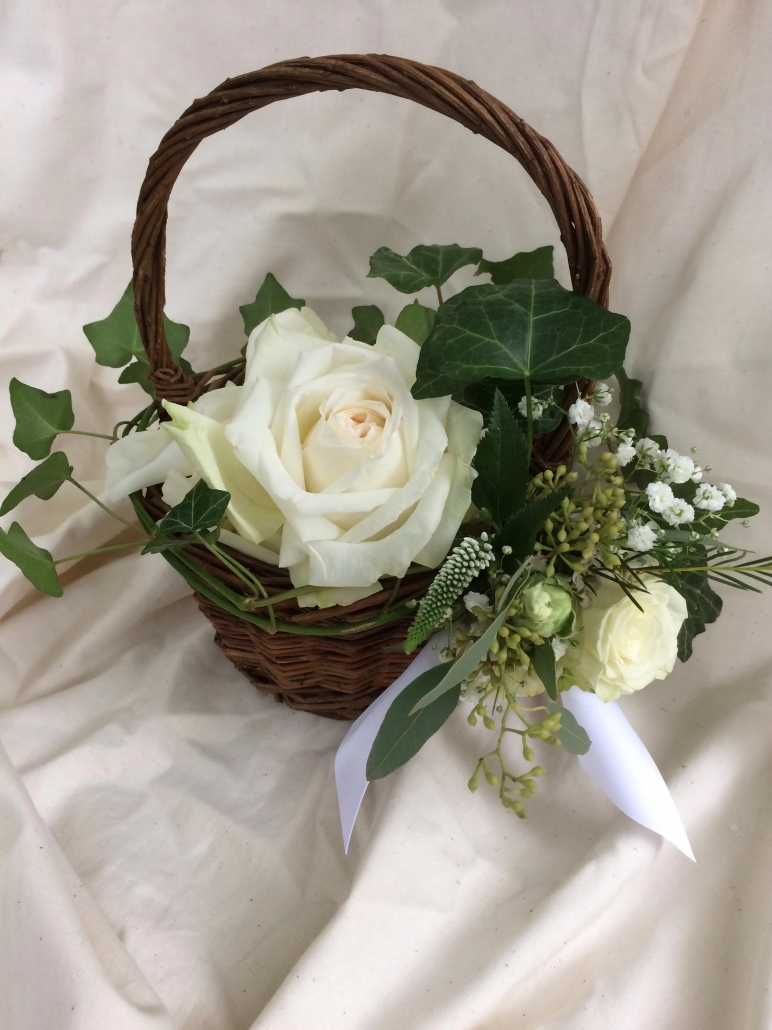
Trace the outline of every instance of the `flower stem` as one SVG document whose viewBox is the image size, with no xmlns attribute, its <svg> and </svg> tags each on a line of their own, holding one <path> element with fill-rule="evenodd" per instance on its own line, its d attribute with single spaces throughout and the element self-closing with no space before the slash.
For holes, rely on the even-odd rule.
<svg viewBox="0 0 772 1030">
<path fill-rule="evenodd" d="M 439 304 L 442 305 L 443 301 L 443 297 L 440 286 L 435 286 Z"/>
<path fill-rule="evenodd" d="M 56 565 L 95 555 L 141 546 L 145 541 L 134 541 L 134 542 L 112 545 L 53 560 L 53 564 Z"/>
<path fill-rule="evenodd" d="M 532 398 L 530 376 L 526 376 L 524 379 L 526 402 L 527 421 L 526 440 L 526 450 L 527 460 L 530 464 L 533 438 L 533 421 Z"/>
<path fill-rule="evenodd" d="M 70 429 L 72 430 L 59 430 L 59 434 L 78 435 L 108 440 L 114 442 L 115 437 L 112 435 L 100 433 L 85 431 Z"/>
<path fill-rule="evenodd" d="M 76 487 L 87 496 L 104 511 L 125 526 L 138 533 L 142 533 L 143 537 L 147 535 L 140 528 L 126 520 L 108 507 L 86 488 L 72 477 L 67 477 L 67 481 Z"/>
</svg>

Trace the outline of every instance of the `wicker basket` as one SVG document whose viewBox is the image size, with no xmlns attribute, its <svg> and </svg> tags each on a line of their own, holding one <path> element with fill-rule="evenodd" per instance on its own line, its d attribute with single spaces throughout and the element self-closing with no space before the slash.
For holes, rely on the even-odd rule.
<svg viewBox="0 0 772 1030">
<path fill-rule="evenodd" d="M 549 203 L 558 224 L 568 258 L 573 289 L 605 306 L 611 267 L 603 244 L 600 219 L 587 188 L 548 142 L 499 101 L 469 81 L 444 70 L 395 57 L 375 55 L 344 55 L 286 61 L 228 80 L 190 106 L 167 133 L 149 163 L 140 193 L 132 241 L 136 318 L 149 360 L 156 398 L 185 404 L 207 390 L 243 381 L 243 365 L 218 378 L 209 373 L 194 381 L 174 364 L 163 327 L 166 220 L 169 195 L 183 165 L 202 140 L 254 111 L 283 99 L 320 91 L 358 88 L 403 97 L 450 117 L 508 151 L 525 168 Z M 373 627 L 376 617 L 425 590 L 432 576 L 424 573 L 396 581 L 383 580 L 384 590 L 351 606 L 322 610 L 299 609 L 293 598 L 276 604 L 282 622 L 320 630 L 320 635 L 272 634 L 226 611 L 201 594 L 196 594 L 200 608 L 215 627 L 217 644 L 250 681 L 293 708 L 341 719 L 355 719 L 413 660 L 393 647 L 403 640 L 412 616 L 406 614 Z M 536 440 L 532 462 L 536 468 L 556 467 L 570 451 L 571 438 L 566 425 Z M 190 547 L 187 555 L 208 573 L 238 592 L 242 588 L 238 580 L 204 548 Z M 272 595 L 291 588 L 288 572 L 239 555 L 238 559 L 252 568 Z M 144 498 L 145 509 L 156 519 L 166 510 L 157 487 L 149 489 Z M 324 636 L 324 628 L 346 625 L 345 636 Z"/>
</svg>

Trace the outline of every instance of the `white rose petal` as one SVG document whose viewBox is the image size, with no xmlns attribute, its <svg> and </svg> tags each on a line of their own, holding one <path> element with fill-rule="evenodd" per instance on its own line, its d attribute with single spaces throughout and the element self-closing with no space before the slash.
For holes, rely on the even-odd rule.
<svg viewBox="0 0 772 1030">
<path fill-rule="evenodd" d="M 694 508 L 684 500 L 676 497 L 669 505 L 665 506 L 662 512 L 663 518 L 672 526 L 676 527 L 680 525 L 694 521 Z"/>
<path fill-rule="evenodd" d="M 724 507 L 726 500 L 724 493 L 717 487 L 707 484 L 701 484 L 695 493 L 694 502 L 695 507 L 709 511 L 719 511 Z"/>
<path fill-rule="evenodd" d="M 673 502 L 675 498 L 672 489 L 669 485 L 659 482 L 655 482 L 647 485 L 646 492 L 649 508 L 656 513 L 662 513 L 666 507 Z"/>
</svg>

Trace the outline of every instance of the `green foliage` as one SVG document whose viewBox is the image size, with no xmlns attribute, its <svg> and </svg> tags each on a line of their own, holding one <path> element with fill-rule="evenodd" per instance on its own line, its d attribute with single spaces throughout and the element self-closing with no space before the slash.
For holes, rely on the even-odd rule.
<svg viewBox="0 0 772 1030">
<path fill-rule="evenodd" d="M 707 573 L 702 571 L 691 572 L 671 572 L 664 574 L 664 578 L 684 597 L 687 606 L 688 616 L 682 626 L 678 639 L 678 657 L 684 663 L 691 657 L 693 649 L 693 637 L 706 631 L 706 625 L 716 621 L 722 610 L 722 599 L 710 586 Z"/>
<path fill-rule="evenodd" d="M 120 384 L 137 383 L 149 396 L 154 396 L 154 391 L 153 386 L 149 378 L 150 372 L 150 366 L 145 354 L 136 356 L 138 357 L 124 368 L 119 377 L 118 381 Z"/>
<path fill-rule="evenodd" d="M 432 335 L 422 347 L 413 393 L 416 398 L 443 396 L 490 377 L 563 385 L 583 377 L 598 379 L 611 374 L 622 363 L 631 327 L 627 318 L 608 311 L 582 295 L 565 290 L 554 280 L 518 280 L 505 286 L 485 285 L 469 287 L 440 306 Z"/>
<path fill-rule="evenodd" d="M 431 704 L 413 713 L 414 705 L 441 681 L 447 666 L 439 665 L 416 677 L 393 701 L 379 730 L 367 761 L 366 774 L 368 780 L 383 778 L 410 760 L 431 736 L 438 731 L 455 709 L 460 695 L 460 686 L 451 689 Z"/>
<path fill-rule="evenodd" d="M 369 344 L 375 344 L 380 328 L 386 323 L 384 317 L 380 309 L 374 305 L 355 306 L 352 310 L 352 316 L 354 320 L 354 328 L 347 333 L 350 338 Z"/>
<path fill-rule="evenodd" d="M 568 709 L 552 700 L 546 706 L 550 713 L 561 713 L 561 724 L 557 734 L 564 748 L 571 754 L 580 755 L 586 754 L 592 744 L 586 731 L 577 721 L 574 716 Z"/>
<path fill-rule="evenodd" d="M 499 552 L 504 545 L 512 548 L 512 553 L 503 559 L 502 566 L 508 571 L 533 553 L 537 537 L 547 519 L 569 493 L 566 491 L 558 491 L 523 507 L 507 520 L 495 541 L 495 549 Z"/>
<path fill-rule="evenodd" d="M 72 469 L 66 456 L 61 452 L 54 452 L 44 461 L 25 476 L 9 493 L 0 508 L 0 516 L 4 515 L 18 505 L 21 501 L 30 496 L 34 495 L 43 500 L 50 499 L 57 491 L 63 482 L 67 480 L 72 473 Z"/>
<path fill-rule="evenodd" d="M 212 489 L 201 479 L 193 488 L 188 492 L 180 503 L 171 509 L 159 524 L 159 531 L 164 536 L 179 534 L 189 534 L 204 533 L 218 527 L 222 521 L 230 500 L 230 493 Z"/>
<path fill-rule="evenodd" d="M 554 279 L 553 246 L 545 246 L 530 252 L 521 252 L 504 261 L 494 262 L 483 259 L 478 266 L 476 274 L 490 273 L 494 285 L 502 285 L 510 283 L 518 279 Z"/>
<path fill-rule="evenodd" d="M 14 522 L 7 533 L 0 528 L 0 552 L 17 566 L 26 578 L 39 590 L 54 597 L 63 595 L 51 554 L 33 543 L 18 523 Z"/>
<path fill-rule="evenodd" d="M 395 327 L 416 342 L 420 347 L 431 333 L 437 315 L 434 309 L 423 306 L 417 300 L 402 309 L 395 322 Z"/>
<path fill-rule="evenodd" d="M 718 512 L 708 514 L 703 521 L 703 525 L 709 530 L 715 529 L 719 531 L 724 528 L 727 523 L 733 520 L 744 520 L 753 517 L 759 513 L 760 509 L 759 505 L 738 496 L 732 506 L 726 506 Z M 699 529 L 699 526 L 695 525 L 694 529 Z"/>
<path fill-rule="evenodd" d="M 472 488 L 472 500 L 478 508 L 487 508 L 492 514 L 493 522 L 500 526 L 524 504 L 526 491 L 530 456 L 527 452 L 526 440 L 501 391 L 496 390 L 487 430 L 480 442 L 472 463 L 478 474 Z"/>
<path fill-rule="evenodd" d="M 617 424 L 618 430 L 633 429 L 637 437 L 645 437 L 648 429 L 649 421 L 649 414 L 643 406 L 640 397 L 643 384 L 638 380 L 629 378 L 621 366 L 615 373 L 619 387 L 620 405 L 620 412 Z"/>
<path fill-rule="evenodd" d="M 535 646 L 531 656 L 533 668 L 539 678 L 542 682 L 549 697 L 554 702 L 557 696 L 557 685 L 555 656 L 552 646 L 549 641 Z"/>
<path fill-rule="evenodd" d="M 133 285 L 131 281 L 114 308 L 106 318 L 83 326 L 83 330 L 94 350 L 97 364 L 115 368 L 123 368 L 135 359 L 140 368 L 131 373 L 132 378 L 122 378 L 120 382 L 138 382 L 147 392 L 151 392 L 142 381 L 139 371 L 145 367 L 149 373 L 149 367 L 135 318 Z M 176 364 L 190 374 L 191 368 L 181 355 L 189 339 L 190 331 L 188 326 L 173 322 L 164 314 L 164 327 L 169 348 Z"/>
<path fill-rule="evenodd" d="M 388 247 L 381 247 L 370 259 L 370 270 L 367 277 L 382 277 L 399 291 L 408 294 L 415 293 L 426 287 L 441 287 L 455 271 L 465 266 L 479 263 L 482 259 L 482 251 L 478 248 L 464 248 L 452 243 L 452 245 L 417 245 L 405 256 L 397 254 Z"/>
<path fill-rule="evenodd" d="M 48 456 L 52 444 L 58 433 L 70 430 L 74 423 L 74 417 L 70 392 L 64 389 L 52 395 L 13 378 L 10 383 L 10 399 L 16 423 L 13 439 L 14 445 L 35 460 L 40 460 Z"/>
<path fill-rule="evenodd" d="M 527 418 L 520 413 L 518 405 L 526 394 L 524 382 L 500 379 L 486 379 L 480 382 L 468 385 L 454 394 L 454 399 L 458 402 L 479 411 L 486 417 L 492 408 L 496 390 L 502 393 L 519 425 L 524 429 L 527 425 Z M 535 436 L 551 431 L 559 425 L 563 417 L 559 405 L 554 402 L 554 394 L 560 395 L 560 390 L 550 386 L 532 390 L 532 401 L 542 401 L 545 407 L 542 416 L 533 420 L 533 432 Z"/>
<path fill-rule="evenodd" d="M 305 300 L 292 298 L 280 284 L 273 274 L 269 272 L 257 292 L 255 299 L 251 304 L 243 305 L 239 308 L 243 318 L 245 334 L 249 337 L 253 329 L 272 314 L 276 314 L 289 308 L 302 308 L 305 304 Z"/>
</svg>

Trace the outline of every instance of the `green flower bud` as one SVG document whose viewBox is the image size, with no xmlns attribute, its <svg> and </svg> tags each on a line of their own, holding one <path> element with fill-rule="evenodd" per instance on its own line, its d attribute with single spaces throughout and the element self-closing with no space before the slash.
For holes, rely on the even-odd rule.
<svg viewBox="0 0 772 1030">
<path fill-rule="evenodd" d="M 560 580 L 544 577 L 534 577 L 531 583 L 522 593 L 523 610 L 528 626 L 532 632 L 543 638 L 553 636 L 572 618 L 572 597 Z"/>
</svg>

